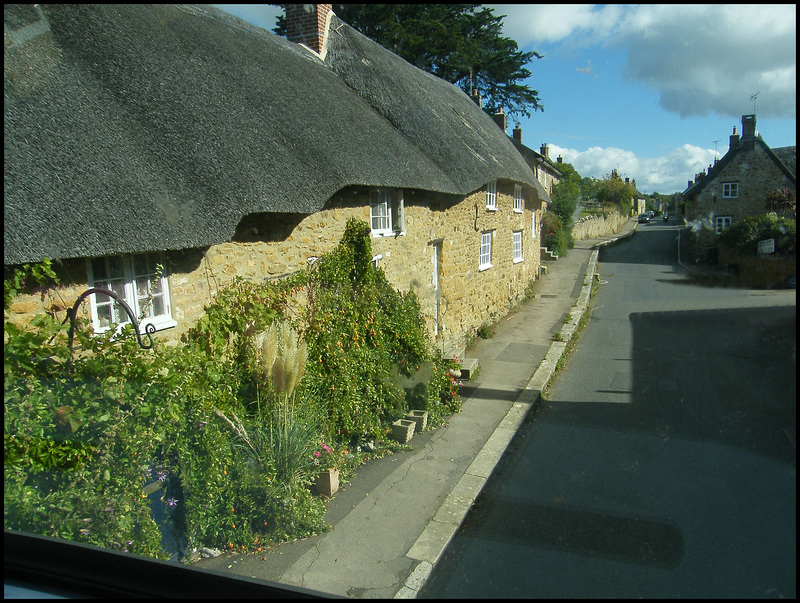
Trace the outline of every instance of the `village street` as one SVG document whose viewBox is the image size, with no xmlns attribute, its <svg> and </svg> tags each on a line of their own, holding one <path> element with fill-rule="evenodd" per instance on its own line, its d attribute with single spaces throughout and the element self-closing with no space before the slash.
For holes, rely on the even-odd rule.
<svg viewBox="0 0 800 603">
<path fill-rule="evenodd" d="M 585 597 L 796 597 L 796 292 L 704 287 L 687 281 L 685 269 L 677 264 L 676 226 L 654 223 L 641 226 L 636 236 L 601 252 L 598 265 L 601 282 L 589 323 L 563 372 L 555 379 L 533 420 L 523 426 L 431 575 L 419 597 Z"/>
</svg>

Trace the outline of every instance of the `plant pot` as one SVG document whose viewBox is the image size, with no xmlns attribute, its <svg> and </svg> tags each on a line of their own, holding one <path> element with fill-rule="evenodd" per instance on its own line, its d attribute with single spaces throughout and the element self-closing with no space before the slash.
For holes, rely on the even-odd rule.
<svg viewBox="0 0 800 603">
<path fill-rule="evenodd" d="M 392 435 L 394 439 L 403 444 L 407 443 L 413 436 L 417 421 L 405 419 L 400 419 L 392 423 Z"/>
<path fill-rule="evenodd" d="M 315 481 L 315 488 L 318 494 L 328 496 L 332 496 L 339 488 L 339 470 L 335 468 L 331 468 L 323 471 L 318 475 Z"/>
<path fill-rule="evenodd" d="M 406 419 L 415 421 L 416 425 L 415 432 L 418 433 L 422 433 L 426 426 L 428 413 L 427 411 L 419 410 L 412 410 L 407 414 Z"/>
</svg>

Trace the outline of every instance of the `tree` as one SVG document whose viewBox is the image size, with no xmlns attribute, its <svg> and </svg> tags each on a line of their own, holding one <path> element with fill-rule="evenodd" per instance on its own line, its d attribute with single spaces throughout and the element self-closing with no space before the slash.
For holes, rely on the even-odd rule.
<svg viewBox="0 0 800 603">
<path fill-rule="evenodd" d="M 598 201 L 605 205 L 614 205 L 622 215 L 630 215 L 632 207 L 632 200 L 635 193 L 635 189 L 631 183 L 623 181 L 615 172 L 604 177 L 603 180 L 597 182 L 597 186 L 596 193 Z"/>
<path fill-rule="evenodd" d="M 543 110 L 538 93 L 523 83 L 532 74 L 526 66 L 535 58 L 543 58 L 536 51 L 521 52 L 515 40 L 501 36 L 503 16 L 495 16 L 491 9 L 475 4 L 335 4 L 334 11 L 337 16 L 360 32 L 412 64 L 447 81 L 456 85 L 469 94 L 475 88 L 484 100 L 483 107 L 488 114 L 495 113 L 502 107 L 508 116 L 518 115 L 530 117 L 532 111 Z M 285 21 L 281 15 L 274 32 L 285 36 Z"/>
<path fill-rule="evenodd" d="M 581 195 L 581 177 L 572 165 L 567 163 L 558 164 L 558 169 L 562 174 L 562 178 L 557 184 L 553 186 L 551 196 L 551 202 L 548 206 L 561 220 L 563 224 L 570 224 L 579 199 Z"/>
<path fill-rule="evenodd" d="M 795 192 L 787 188 L 772 190 L 765 198 L 765 208 L 772 212 L 775 212 L 782 216 L 786 217 L 789 211 L 796 211 L 796 197 Z"/>
</svg>

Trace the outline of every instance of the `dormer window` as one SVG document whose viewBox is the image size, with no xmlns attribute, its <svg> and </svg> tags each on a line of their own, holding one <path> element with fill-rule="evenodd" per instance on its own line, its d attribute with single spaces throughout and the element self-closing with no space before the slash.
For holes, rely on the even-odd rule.
<svg viewBox="0 0 800 603">
<path fill-rule="evenodd" d="M 403 195 L 401 190 L 378 189 L 371 191 L 370 199 L 370 214 L 372 236 L 396 236 L 404 233 L 403 204 Z"/>
</svg>

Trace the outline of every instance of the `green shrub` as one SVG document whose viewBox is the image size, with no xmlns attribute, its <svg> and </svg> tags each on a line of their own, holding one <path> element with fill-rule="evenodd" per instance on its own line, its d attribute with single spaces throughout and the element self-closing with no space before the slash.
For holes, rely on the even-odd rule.
<svg viewBox="0 0 800 603">
<path fill-rule="evenodd" d="M 570 248 L 574 247 L 574 243 L 571 232 L 571 224 L 565 225 L 559 217 L 550 211 L 545 211 L 543 215 L 541 228 L 543 244 L 551 251 L 560 256 L 565 255 Z"/>
<path fill-rule="evenodd" d="M 747 217 L 733 224 L 722 232 L 719 239 L 720 243 L 739 253 L 756 257 L 758 253 L 758 241 L 766 239 L 775 239 L 775 250 L 778 255 L 796 255 L 796 219 L 782 218 L 773 213 L 767 214 Z"/>
<path fill-rule="evenodd" d="M 325 504 L 308 489 L 315 472 L 313 452 L 325 441 L 341 452 L 341 468 L 348 472 L 371 452 L 378 455 L 394 448 L 386 436 L 390 423 L 413 407 L 428 410 L 430 425 L 442 424 L 447 414 L 460 410 L 457 380 L 448 372 L 456 366 L 435 353 L 424 328 L 417 296 L 392 289 L 381 270 L 372 266 L 369 226 L 351 219 L 338 249 L 320 259 L 317 265 L 281 282 L 252 283 L 237 279 L 221 291 L 180 345 L 170 346 L 157 342 L 151 350 L 139 348 L 130 326 L 95 337 L 83 323 L 76 330 L 76 353 L 67 348 L 67 327 L 40 315 L 24 328 L 4 320 L 4 455 L 4 527 L 165 558 L 144 487 L 156 480 L 170 520 L 191 548 L 203 545 L 229 549 L 256 548 L 274 541 L 302 537 L 324 530 Z M 276 346 L 274 360 L 265 361 L 262 335 L 280 321 L 283 334 L 293 331 L 301 337 Z M 49 276 L 50 263 L 7 277 L 7 299 L 27 283 L 28 275 Z M 308 297 L 308 309 L 297 309 L 292 295 L 301 291 Z"/>
</svg>

